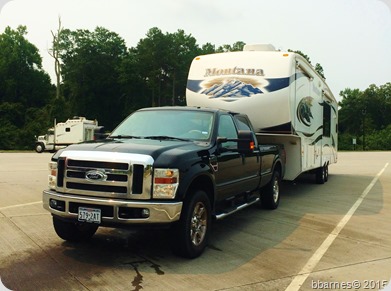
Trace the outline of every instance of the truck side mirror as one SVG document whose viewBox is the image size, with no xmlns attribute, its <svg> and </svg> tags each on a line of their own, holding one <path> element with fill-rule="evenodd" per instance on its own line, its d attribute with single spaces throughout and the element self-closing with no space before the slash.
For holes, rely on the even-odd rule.
<svg viewBox="0 0 391 291">
<path fill-rule="evenodd" d="M 217 145 L 218 145 L 217 149 L 217 153 L 220 154 L 227 151 L 227 149 L 223 147 L 222 148 L 222 143 L 225 143 L 230 140 L 225 137 L 217 137 Z"/>
<path fill-rule="evenodd" d="M 256 143 L 255 144 L 254 136 L 253 132 L 248 130 L 239 130 L 238 133 L 238 138 L 237 142 L 238 152 L 242 154 L 250 153 L 254 152 Z"/>
</svg>

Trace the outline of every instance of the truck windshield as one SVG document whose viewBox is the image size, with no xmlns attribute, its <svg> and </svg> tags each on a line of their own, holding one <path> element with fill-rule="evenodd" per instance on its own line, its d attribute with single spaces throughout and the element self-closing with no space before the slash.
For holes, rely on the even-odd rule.
<svg viewBox="0 0 391 291">
<path fill-rule="evenodd" d="M 213 114 L 210 112 L 204 112 L 192 110 L 187 111 L 175 110 L 146 110 L 144 111 L 138 111 L 132 114 L 126 119 L 112 132 L 111 137 L 117 137 L 121 138 L 123 136 L 141 138 L 147 138 L 168 139 L 192 140 L 197 141 L 206 141 L 210 139 L 213 122 Z"/>
</svg>

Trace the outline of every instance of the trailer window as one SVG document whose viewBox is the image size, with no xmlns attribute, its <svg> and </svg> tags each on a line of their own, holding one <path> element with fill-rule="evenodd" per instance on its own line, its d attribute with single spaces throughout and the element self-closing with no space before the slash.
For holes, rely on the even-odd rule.
<svg viewBox="0 0 391 291">
<path fill-rule="evenodd" d="M 328 137 L 330 137 L 331 133 L 331 106 L 325 102 L 323 104 L 323 136 Z"/>
<path fill-rule="evenodd" d="M 66 132 L 70 132 L 71 130 L 68 126 L 65 130 Z"/>
</svg>

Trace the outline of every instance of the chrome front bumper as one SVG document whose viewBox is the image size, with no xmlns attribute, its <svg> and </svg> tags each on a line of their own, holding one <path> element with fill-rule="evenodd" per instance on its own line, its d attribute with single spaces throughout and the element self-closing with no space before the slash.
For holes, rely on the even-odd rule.
<svg viewBox="0 0 391 291">
<path fill-rule="evenodd" d="M 132 201 L 128 200 L 107 198 L 107 199 L 58 193 L 50 190 L 43 190 L 43 207 L 54 215 L 68 219 L 78 219 L 78 214 L 71 205 L 88 205 L 92 207 L 109 209 L 110 215 L 106 215 L 102 212 L 102 223 L 129 224 L 143 224 L 170 223 L 179 220 L 183 202 L 176 202 L 168 201 L 164 203 L 158 202 Z M 149 209 L 149 216 L 145 218 L 125 218 L 121 217 L 120 210 L 125 211 L 135 209 Z M 51 199 L 58 201 L 64 204 L 64 208 L 60 210 L 51 207 L 50 202 Z"/>
</svg>

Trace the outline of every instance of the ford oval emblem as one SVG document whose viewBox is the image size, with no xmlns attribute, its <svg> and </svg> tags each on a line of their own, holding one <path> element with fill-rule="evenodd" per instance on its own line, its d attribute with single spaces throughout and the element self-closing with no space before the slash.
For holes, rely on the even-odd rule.
<svg viewBox="0 0 391 291">
<path fill-rule="evenodd" d="M 85 177 L 87 180 L 94 181 L 105 181 L 107 180 L 107 176 L 104 171 L 98 170 L 91 170 L 87 172 L 86 171 Z"/>
</svg>

